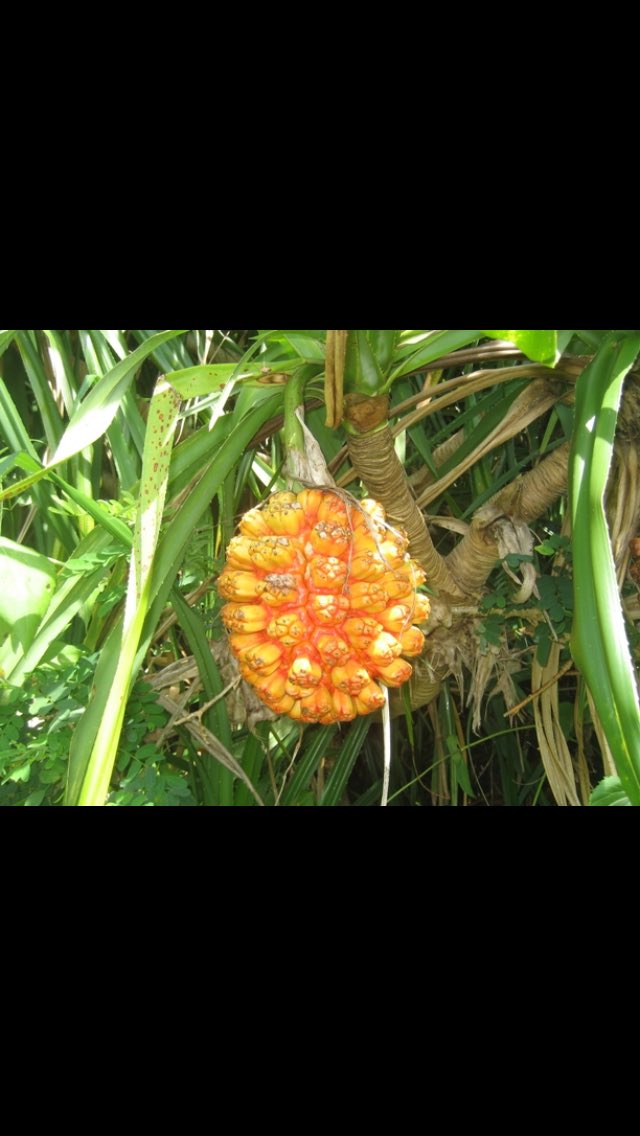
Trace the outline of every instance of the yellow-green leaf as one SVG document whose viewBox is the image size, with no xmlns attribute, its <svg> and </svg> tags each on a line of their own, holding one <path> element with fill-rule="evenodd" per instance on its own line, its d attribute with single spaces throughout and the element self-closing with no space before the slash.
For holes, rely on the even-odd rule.
<svg viewBox="0 0 640 1136">
<path fill-rule="evenodd" d="M 512 343 L 529 358 L 533 361 L 552 366 L 556 363 L 558 358 L 556 330 L 483 330 L 482 334 L 488 337 L 496 339 L 504 339 Z"/>
</svg>

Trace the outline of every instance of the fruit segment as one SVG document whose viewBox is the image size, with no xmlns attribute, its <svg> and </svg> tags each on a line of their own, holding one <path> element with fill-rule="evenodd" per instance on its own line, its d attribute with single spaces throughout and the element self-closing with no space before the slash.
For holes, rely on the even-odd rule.
<svg viewBox="0 0 640 1136">
<path fill-rule="evenodd" d="M 425 580 L 424 570 L 408 555 L 406 533 L 387 526 L 382 505 L 369 499 L 360 502 L 330 490 L 313 489 L 273 494 L 262 506 L 247 511 L 228 547 L 226 564 L 218 580 L 218 590 L 225 602 L 221 614 L 243 677 L 270 709 L 305 724 L 349 721 L 361 714 L 371 714 L 385 703 L 380 683 L 395 688 L 408 680 L 413 670 L 406 658 L 421 655 L 426 639 L 415 624 L 425 622 L 430 612 L 429 599 L 416 590 Z"/>
</svg>

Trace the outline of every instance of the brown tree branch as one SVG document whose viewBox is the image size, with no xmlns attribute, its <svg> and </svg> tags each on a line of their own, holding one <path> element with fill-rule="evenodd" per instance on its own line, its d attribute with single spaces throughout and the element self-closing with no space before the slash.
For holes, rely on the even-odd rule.
<svg viewBox="0 0 640 1136">
<path fill-rule="evenodd" d="M 570 443 L 566 442 L 545 458 L 536 468 L 519 477 L 499 492 L 475 514 L 467 533 L 446 559 L 447 566 L 469 596 L 479 596 L 490 573 L 499 561 L 498 528 L 506 521 L 529 525 L 542 515 L 566 489 Z M 452 669 L 453 653 L 460 641 L 460 633 L 468 613 L 456 616 L 455 609 L 442 600 L 433 604 L 425 658 L 417 660 L 409 686 L 410 708 L 417 709 L 428 704 L 438 696 L 442 682 Z M 391 712 L 394 717 L 404 712 L 403 700 L 396 691 L 391 695 Z"/>
<path fill-rule="evenodd" d="M 368 492 L 384 506 L 389 523 L 405 529 L 409 537 L 411 554 L 424 567 L 430 588 L 455 600 L 463 597 L 443 558 L 435 549 L 423 516 L 417 506 L 409 486 L 404 468 L 395 451 L 393 438 L 388 423 L 375 430 L 375 417 L 385 423 L 388 410 L 388 400 L 384 398 L 369 399 L 350 396 L 345 401 L 345 418 L 353 429 L 358 429 L 359 414 L 364 408 L 370 430 L 365 433 L 351 434 L 348 439 L 349 455 L 359 478 L 365 483 Z"/>
<path fill-rule="evenodd" d="M 475 513 L 468 531 L 446 558 L 447 566 L 461 589 L 468 596 L 479 595 L 488 577 L 499 560 L 499 549 L 495 525 L 504 518 L 529 525 L 542 515 L 567 488 L 567 474 L 570 443 L 566 442 L 540 462 L 535 468 L 520 476 L 499 492 Z"/>
</svg>

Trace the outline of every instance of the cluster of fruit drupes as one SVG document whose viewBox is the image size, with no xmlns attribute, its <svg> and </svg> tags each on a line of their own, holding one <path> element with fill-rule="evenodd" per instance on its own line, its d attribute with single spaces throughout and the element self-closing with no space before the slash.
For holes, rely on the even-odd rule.
<svg viewBox="0 0 640 1136">
<path fill-rule="evenodd" d="M 413 670 L 406 658 L 421 655 L 425 637 L 414 624 L 426 621 L 430 608 L 428 597 L 417 590 L 425 581 L 424 571 L 407 553 L 407 534 L 387 525 L 382 505 L 372 500 L 357 501 L 345 493 L 310 488 L 299 492 L 275 492 L 264 505 L 247 511 L 239 524 L 239 535 L 232 538 L 217 589 L 226 602 L 221 614 L 243 677 L 271 710 L 302 722 L 348 721 L 379 709 L 386 700 L 379 683 L 396 688 L 408 680 Z"/>
</svg>

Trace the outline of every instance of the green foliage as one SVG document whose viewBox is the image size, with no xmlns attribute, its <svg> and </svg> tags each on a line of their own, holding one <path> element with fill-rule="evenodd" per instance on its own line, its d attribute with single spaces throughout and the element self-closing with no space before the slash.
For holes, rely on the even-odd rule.
<svg viewBox="0 0 640 1136">
<path fill-rule="evenodd" d="M 515 345 L 530 359 L 544 364 L 553 365 L 558 360 L 558 332 L 551 330 L 518 330 L 512 331 L 504 330 L 484 331 L 483 334 L 492 338 L 507 340 Z"/>
<path fill-rule="evenodd" d="M 161 729 L 167 722 L 168 715 L 157 702 L 156 694 L 143 680 L 135 685 L 129 700 L 115 765 L 118 786 L 109 793 L 106 803 L 114 806 L 137 805 L 169 806 L 174 805 L 195 805 L 197 801 L 194 795 L 194 774 L 189 770 L 181 769 L 167 761 L 165 756 L 155 743 L 145 740 L 152 731 Z"/>
<path fill-rule="evenodd" d="M 0 706 L 0 805 L 58 805 L 63 801 L 70 746 L 74 731 L 90 698 L 98 656 L 67 648 L 55 661 L 43 664 L 29 676 L 22 687 L 3 685 L 5 700 Z M 153 743 L 145 740 L 151 732 L 165 725 L 168 715 L 158 704 L 156 695 L 142 679 L 135 684 L 129 701 L 117 759 L 114 787 L 106 803 L 116 805 L 132 804 L 159 805 L 196 803 L 185 773 L 170 765 L 165 754 Z"/>
<path fill-rule="evenodd" d="M 211 587 L 240 514 L 275 488 L 283 488 L 288 441 L 281 430 L 284 391 L 304 367 L 307 421 L 338 476 L 346 471 L 343 430 L 326 427 L 323 398 L 324 330 L 223 331 L 0 331 L 0 804 L 55 805 L 79 802 L 128 805 L 371 806 L 380 802 L 383 770 L 382 731 L 374 717 L 332 727 L 300 727 L 287 719 L 238 721 L 231 709 L 235 694 L 221 649 L 220 601 Z M 498 667 L 485 694 L 480 736 L 454 682 L 445 684 L 435 704 L 394 719 L 390 803 L 394 807 L 448 804 L 553 805 L 530 716 L 532 660 L 543 666 L 560 644 L 558 720 L 574 754 L 579 740 L 592 784 L 603 774 L 598 745 L 570 660 L 569 639 L 595 696 L 612 663 L 626 657 L 620 613 L 609 645 L 600 637 L 594 678 L 592 636 L 585 631 L 584 568 L 588 561 L 598 584 L 594 536 L 577 521 L 578 544 L 560 534 L 566 508 L 562 500 L 541 518 L 533 554 L 511 553 L 494 572 L 469 621 L 482 666 L 506 665 L 512 689 L 508 706 Z M 506 340 L 536 363 L 557 364 L 562 352 L 606 355 L 612 336 L 607 331 L 350 331 L 344 386 L 365 393 L 390 392 L 398 425 L 397 447 L 444 555 L 456 544 L 456 529 L 500 489 L 572 437 L 574 410 L 559 378 L 557 404 L 494 448 L 490 440 L 532 381 L 526 372 L 506 371 L 512 360 L 494 357 L 493 339 Z M 606 778 L 591 795 L 594 805 L 627 803 L 634 795 L 627 758 L 613 747 L 622 783 Z M 526 602 L 518 603 L 512 574 L 534 565 L 535 589 Z M 160 676 L 193 657 L 196 671 L 166 688 Z M 494 370 L 487 383 L 469 394 L 462 381 L 477 367 Z M 176 419 L 160 450 L 154 433 L 166 409 Z M 602 627 L 614 627 L 592 589 L 589 609 Z M 460 445 L 437 467 L 433 455 L 457 434 Z M 593 494 L 577 511 L 589 519 L 602 500 Z M 622 705 L 628 748 L 632 717 L 628 696 Z M 172 386 L 163 406 L 156 385 L 163 374 Z M 427 377 L 431 404 L 422 416 L 412 410 L 420 406 Z M 625 358 L 634 354 L 633 333 L 621 333 Z M 576 417 L 584 439 L 584 382 Z M 516 699 L 525 705 L 519 718 L 506 715 Z M 637 654 L 639 635 L 631 619 L 629 641 Z M 603 380 L 605 392 L 620 378 L 620 368 Z M 574 604 L 575 547 L 581 549 Z M 601 527 L 595 530 L 601 556 L 606 551 Z M 597 361 L 590 374 L 602 377 L 604 364 Z"/>
<path fill-rule="evenodd" d="M 366 394 L 376 394 L 384 384 L 384 374 L 374 347 L 370 340 L 372 333 L 361 330 L 349 332 L 345 365 L 345 390 Z M 387 366 L 391 355 L 384 352 L 382 357 L 387 358 Z"/>
<path fill-rule="evenodd" d="M 640 710 L 636 678 L 625 631 L 604 505 L 604 497 L 613 454 L 613 441 L 623 381 L 640 351 L 640 336 L 612 333 L 604 342 L 592 362 L 580 377 L 577 390 L 576 429 L 573 441 L 570 470 L 570 493 L 573 521 L 575 602 L 576 610 L 572 634 L 572 653 L 590 688 L 624 789 L 633 804 L 640 805 Z"/>
<path fill-rule="evenodd" d="M 561 551 L 568 553 L 570 549 L 570 543 L 569 538 L 558 534 L 552 534 L 547 537 L 539 544 L 535 546 L 535 550 L 540 556 L 550 557 L 554 556 Z"/>
<path fill-rule="evenodd" d="M 24 652 L 31 646 L 38 627 L 52 599 L 55 579 L 55 568 L 46 557 L 29 548 L 0 537 L 0 640 L 4 640 L 0 646 L 0 674 L 9 675 Z"/>
<path fill-rule="evenodd" d="M 629 806 L 631 803 L 625 792 L 619 777 L 611 776 L 602 780 L 592 792 L 590 800 L 590 805 L 603 807 L 612 806 Z"/>
<path fill-rule="evenodd" d="M 338 756 L 327 780 L 325 788 L 319 803 L 324 806 L 339 805 L 356 760 L 371 726 L 371 719 L 364 717 L 355 720 L 349 729 L 341 747 Z"/>
<path fill-rule="evenodd" d="M 573 593 L 570 548 L 567 538 L 551 532 L 535 549 L 543 558 L 555 557 L 560 551 L 564 553 L 565 564 L 562 570 L 554 566 L 552 574 L 545 574 L 542 569 L 544 562 L 537 564 L 535 593 L 524 603 L 514 603 L 510 596 L 513 585 L 504 573 L 494 574 L 495 587 L 481 598 L 478 607 L 481 618 L 476 627 L 482 653 L 486 654 L 490 647 L 496 648 L 507 639 L 513 641 L 527 637 L 536 645 L 536 659 L 542 667 L 546 664 L 552 642 L 559 640 L 566 644 L 571 631 L 573 611 Z M 528 554 L 512 553 L 504 558 L 503 564 L 513 572 L 517 572 L 521 565 L 533 563 L 535 558 Z"/>
</svg>

